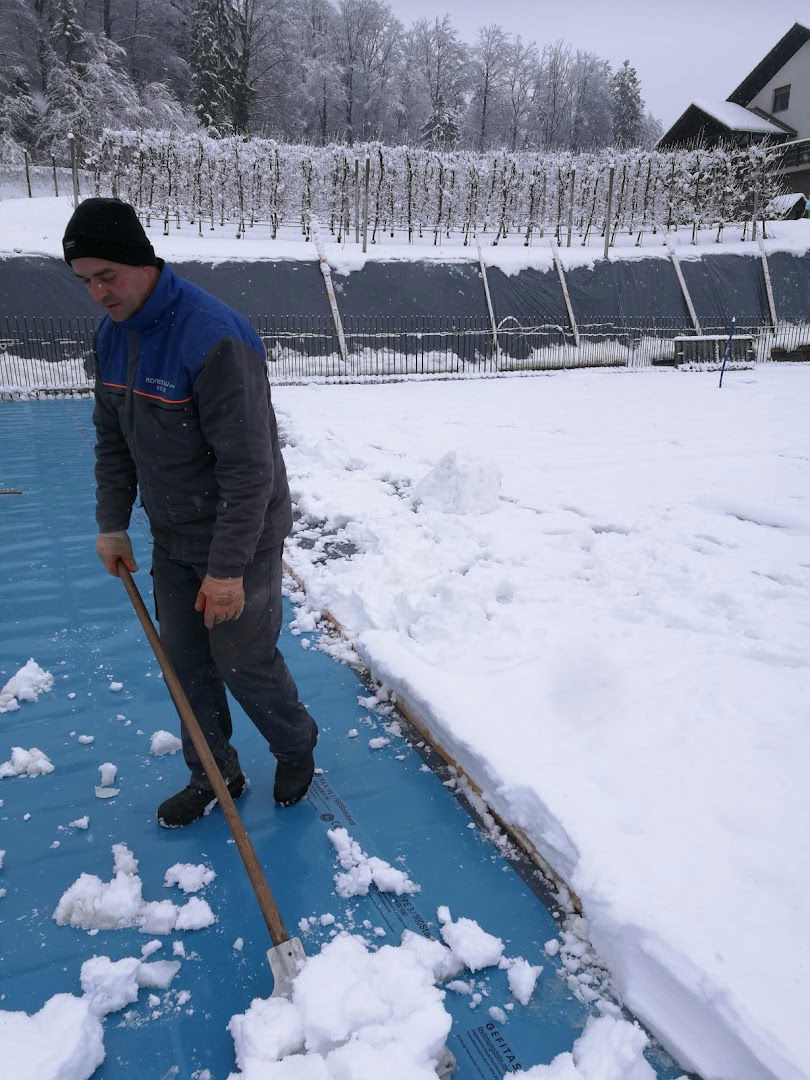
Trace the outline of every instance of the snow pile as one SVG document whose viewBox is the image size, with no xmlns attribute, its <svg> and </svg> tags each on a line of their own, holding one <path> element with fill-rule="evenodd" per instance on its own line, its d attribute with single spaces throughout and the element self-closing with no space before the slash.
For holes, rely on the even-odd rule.
<svg viewBox="0 0 810 1080">
<path fill-rule="evenodd" d="M 52 674 L 44 670 L 32 658 L 10 678 L 0 691 L 0 714 L 18 709 L 20 701 L 35 702 L 41 693 L 51 692 L 54 681 Z"/>
<path fill-rule="evenodd" d="M 58 925 L 68 925 L 86 930 L 136 928 L 142 933 L 163 935 L 174 931 L 200 929 L 210 926 L 216 919 L 207 901 L 193 897 L 180 907 L 169 900 L 147 902 L 142 897 L 142 883 L 137 874 L 138 862 L 125 844 L 112 845 L 114 861 L 114 877 L 109 883 L 102 882 L 97 876 L 84 873 L 63 894 L 53 914 L 54 919 Z"/>
<path fill-rule="evenodd" d="M 413 498 L 416 505 L 447 513 L 460 514 L 485 514 L 497 509 L 499 503 L 501 480 L 500 470 L 495 463 L 472 458 L 461 459 L 454 450 L 442 457 L 414 489 Z"/>
<path fill-rule="evenodd" d="M 591 942 L 606 963 L 622 1000 L 690 1071 L 729 1080 L 793 1079 L 806 1073 L 810 981 L 795 978 L 810 962 L 810 872 L 798 853 L 807 847 L 810 671 L 810 485 L 807 420 L 810 409 L 810 367 L 771 364 L 728 375 L 720 392 L 714 373 L 580 371 L 498 381 L 286 388 L 274 396 L 286 435 L 285 458 L 300 519 L 284 554 L 306 588 L 309 608 L 334 615 L 374 677 L 414 709 L 503 820 L 519 828 L 583 901 Z M 497 507 L 487 514 L 452 514 L 457 478 L 448 474 L 446 497 L 414 510 L 413 491 L 452 452 L 459 464 L 486 457 L 503 475 Z M 586 1002 L 605 982 L 581 964 L 589 948 L 573 918 L 561 955 L 570 991 Z"/>
<path fill-rule="evenodd" d="M 638 1026 L 615 1015 L 610 1014 L 589 1019 L 582 1035 L 575 1043 L 572 1052 L 561 1053 L 547 1066 L 535 1066 L 527 1071 L 508 1075 L 544 1080 L 655 1080 L 655 1072 L 642 1055 L 650 1040 Z"/>
<path fill-rule="evenodd" d="M 54 771 L 54 767 L 45 753 L 35 747 L 28 749 L 16 746 L 12 750 L 11 759 L 0 764 L 0 778 L 17 777 L 35 777 L 48 774 Z"/>
<path fill-rule="evenodd" d="M 138 989 L 145 987 L 166 989 L 179 969 L 179 962 L 164 961 L 147 964 L 133 957 L 113 961 L 107 956 L 96 956 L 82 964 L 81 972 L 82 998 L 65 993 L 55 995 L 36 1013 L 0 1011 L 0 1043 L 2 1050 L 0 1061 L 0 1080 L 88 1080 L 105 1058 L 102 1019 L 137 999 Z"/>
<path fill-rule="evenodd" d="M 182 749 L 182 742 L 178 737 L 165 730 L 158 730 L 152 734 L 150 741 L 150 754 L 157 756 L 161 756 L 174 753 Z"/>
<path fill-rule="evenodd" d="M 334 876 L 337 893 L 344 898 L 360 895 L 367 895 L 370 887 L 373 883 L 381 892 L 390 892 L 399 895 L 416 893 L 420 891 L 420 886 L 411 881 L 407 875 L 376 856 L 368 856 L 342 826 L 328 831 L 328 835 L 338 855 L 338 859 L 345 872 Z"/>
<path fill-rule="evenodd" d="M 228 1025 L 234 1040 L 239 1072 L 231 1074 L 231 1080 L 279 1080 L 295 1077 L 305 1080 L 326 1080 L 390 1075 L 409 1080 L 435 1080 L 435 1067 L 452 1022 L 443 1004 L 443 994 L 434 984 L 433 972 L 421 963 L 416 951 L 386 945 L 372 953 L 361 938 L 342 933 L 326 944 L 320 953 L 308 960 L 294 982 L 292 999 L 255 999 L 246 1013 L 234 1016 Z"/>
</svg>

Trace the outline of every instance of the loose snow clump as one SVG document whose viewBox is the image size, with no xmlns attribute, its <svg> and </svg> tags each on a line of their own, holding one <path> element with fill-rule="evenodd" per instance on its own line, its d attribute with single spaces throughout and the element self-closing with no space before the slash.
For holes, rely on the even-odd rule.
<svg viewBox="0 0 810 1080">
<path fill-rule="evenodd" d="M 197 865 L 185 863 L 177 863 L 166 870 L 164 878 L 164 885 L 168 887 L 176 885 L 186 893 L 196 892 L 208 885 L 216 876 L 216 872 L 212 869 L 201 864 Z"/>
<path fill-rule="evenodd" d="M 35 702 L 41 693 L 50 692 L 53 687 L 54 680 L 52 674 L 43 670 L 32 658 L 10 678 L 0 691 L 0 714 L 18 709 L 21 701 Z"/>
<path fill-rule="evenodd" d="M 10 760 L 0 764 L 0 778 L 15 777 L 35 777 L 48 774 L 54 771 L 54 767 L 46 754 L 34 746 L 27 750 L 21 747 L 12 747 L 12 754 Z"/>
<path fill-rule="evenodd" d="M 649 1042 L 647 1035 L 636 1025 L 614 1015 L 605 1015 L 598 1018 L 590 1017 L 583 1033 L 575 1043 L 572 1051 L 560 1054 L 548 1065 L 540 1065 L 513 1075 L 540 1080 L 603 1080 L 655 1080 L 655 1072 L 642 1055 Z"/>
<path fill-rule="evenodd" d="M 157 756 L 162 756 L 166 754 L 174 753 L 182 749 L 182 742 L 178 737 L 165 730 L 159 730 L 152 734 L 150 742 L 150 754 Z"/>
<path fill-rule="evenodd" d="M 486 932 L 473 920 L 463 917 L 456 921 L 442 919 L 447 909 L 440 909 L 439 919 L 443 922 L 441 929 L 441 936 L 453 953 L 473 972 L 486 967 L 497 965 L 503 956 L 504 945 L 501 939 Z"/>
<path fill-rule="evenodd" d="M 421 889 L 403 872 L 393 867 L 388 863 L 374 856 L 368 856 L 356 841 L 351 838 L 345 828 L 339 827 L 328 831 L 328 835 L 337 852 L 340 863 L 346 872 L 335 876 L 336 891 L 344 898 L 360 895 L 367 895 L 372 882 L 382 892 L 391 892 L 397 895 L 418 893 Z"/>
<path fill-rule="evenodd" d="M 216 920 L 209 905 L 203 900 L 193 897 L 183 906 L 178 906 L 167 900 L 148 902 L 143 899 L 141 879 L 137 875 L 137 861 L 125 844 L 114 844 L 112 848 L 114 859 L 114 878 L 106 884 L 96 876 L 83 873 L 63 894 L 53 914 L 54 920 L 60 925 L 68 925 L 87 930 L 135 927 L 143 933 L 154 935 L 168 934 L 176 930 L 200 929 L 210 925 Z"/>
<path fill-rule="evenodd" d="M 0 1044 L 3 1048 L 2 1076 L 22 1080 L 88 1080 L 105 1058 L 102 1019 L 110 1012 L 117 1011 L 136 1000 L 140 987 L 167 988 L 180 966 L 179 962 L 163 961 L 147 965 L 133 956 L 114 961 L 105 956 L 96 956 L 82 964 L 81 972 L 82 998 L 64 992 L 51 997 L 37 1013 L 30 1015 L 24 1012 L 0 1011 Z"/>
</svg>

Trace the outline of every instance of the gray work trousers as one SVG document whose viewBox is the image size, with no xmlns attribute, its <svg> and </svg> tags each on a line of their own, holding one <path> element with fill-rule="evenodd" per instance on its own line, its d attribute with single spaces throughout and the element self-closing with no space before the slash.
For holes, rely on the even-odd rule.
<svg viewBox="0 0 810 1080">
<path fill-rule="evenodd" d="M 161 639 L 226 783 L 240 774 L 237 751 L 231 745 L 232 721 L 226 695 L 226 686 L 269 744 L 270 751 L 279 758 L 296 758 L 311 746 L 316 725 L 299 699 L 297 688 L 277 645 L 281 624 L 282 547 L 259 551 L 244 572 L 245 609 L 239 619 L 216 624 L 209 632 L 194 605 L 206 568 L 172 560 L 158 542 L 154 546 L 152 570 L 156 611 Z M 185 727 L 181 725 L 184 756 L 194 785 L 208 790 L 211 786 Z"/>
</svg>

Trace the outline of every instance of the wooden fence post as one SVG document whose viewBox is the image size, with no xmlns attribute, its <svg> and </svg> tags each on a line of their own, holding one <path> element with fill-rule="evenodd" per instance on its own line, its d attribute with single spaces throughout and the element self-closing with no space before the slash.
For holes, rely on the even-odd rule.
<svg viewBox="0 0 810 1080">
<path fill-rule="evenodd" d="M 759 247 L 764 279 L 772 327 L 775 332 L 778 328 L 778 324 L 773 291 L 766 250 L 762 239 L 759 240 Z"/>
<path fill-rule="evenodd" d="M 670 247 L 670 256 L 678 281 L 685 302 L 696 334 L 700 335 L 702 332 L 685 279 L 684 278 L 678 257 L 673 249 Z"/>
<path fill-rule="evenodd" d="M 58 199 L 59 195 L 58 181 L 55 155 L 52 155 L 52 170 L 55 195 Z"/>
<path fill-rule="evenodd" d="M 486 267 L 480 243 L 476 237 L 476 243 L 479 262 L 485 294 L 486 303 L 491 325 L 494 351 L 497 363 L 500 357 L 500 348 L 494 311 L 489 288 Z"/>
<path fill-rule="evenodd" d="M 552 242 L 551 247 L 554 264 L 557 271 L 570 324 L 576 348 L 579 349 L 580 345 L 580 336 L 568 289 L 563 266 L 559 256 L 559 252 L 555 244 Z"/>
</svg>

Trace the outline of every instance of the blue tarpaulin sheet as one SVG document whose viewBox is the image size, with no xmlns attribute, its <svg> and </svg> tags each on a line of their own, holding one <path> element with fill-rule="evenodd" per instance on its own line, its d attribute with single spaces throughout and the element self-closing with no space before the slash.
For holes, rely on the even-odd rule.
<svg viewBox="0 0 810 1080">
<path fill-rule="evenodd" d="M 23 491 L 0 499 L 0 686 L 32 657 L 56 678 L 53 691 L 0 716 L 0 762 L 17 746 L 44 750 L 56 768 L 49 776 L 0 779 L 0 845 L 6 852 L 1 878 L 0 921 L 4 1009 L 36 1012 L 55 993 L 80 993 L 80 966 L 93 955 L 137 956 L 149 937 L 133 929 L 88 932 L 56 924 L 52 916 L 60 897 L 82 872 L 112 879 L 112 844 L 125 843 L 138 860 L 144 899 L 184 901 L 183 893 L 163 885 L 165 869 L 178 862 L 211 865 L 218 875 L 204 892 L 218 919 L 209 929 L 171 934 L 153 959 L 172 958 L 171 941 L 182 938 L 187 954 L 170 990 L 155 1004 L 143 989 L 136 1004 L 105 1018 L 106 1059 L 95 1075 L 106 1078 L 190 1077 L 204 1068 L 217 1080 L 236 1069 L 228 1019 L 272 990 L 266 929 L 223 817 L 219 811 L 183 830 L 164 830 L 155 821 L 156 804 L 188 780 L 181 754 L 155 758 L 149 751 L 151 733 L 179 725 L 159 670 L 121 584 L 103 571 L 94 553 L 91 404 L 85 400 L 51 400 L 0 404 L 0 488 Z M 234 704 L 235 741 L 252 787 L 238 805 L 288 927 L 295 934 L 301 917 L 333 913 L 338 922 L 360 928 L 364 919 L 387 932 L 375 941 L 397 944 L 403 927 L 438 938 L 437 906 L 449 905 L 454 917 L 467 916 L 506 942 L 508 954 L 545 965 L 529 1007 L 516 1005 L 505 1024 L 494 1023 L 486 1007 L 510 1001 L 505 972 L 495 969 L 476 975 L 490 993 L 476 1010 L 468 998 L 448 991 L 447 1004 L 455 1019 L 448 1043 L 458 1061 L 458 1080 L 497 1080 L 520 1067 L 547 1062 L 573 1045 L 590 1013 L 572 996 L 554 958 L 543 956 L 543 944 L 560 933 L 554 901 L 537 872 L 496 849 L 443 781 L 448 777 L 428 749 L 395 737 L 384 749 L 370 752 L 367 738 L 383 733 L 379 717 L 367 723 L 357 697 L 368 693 L 355 672 L 285 631 L 281 644 L 305 701 L 320 725 L 319 773 L 308 798 L 295 808 L 281 810 L 272 803 L 273 762 L 253 726 Z M 325 832 L 342 824 L 366 851 L 401 866 L 422 888 L 417 895 L 397 897 L 372 890 L 368 896 L 341 900 L 334 891 L 335 854 Z M 131 530 L 141 568 L 135 579 L 150 604 L 148 535 L 139 510 Z M 96 798 L 101 763 L 118 765 L 117 798 Z M 332 928 L 318 926 L 302 937 L 307 953 L 317 952 Z M 659 1050 L 647 1054 L 662 1079 L 680 1075 Z M 83 815 L 90 816 L 86 831 L 68 825 Z M 349 728 L 360 727 L 362 738 L 346 738 Z"/>
</svg>

